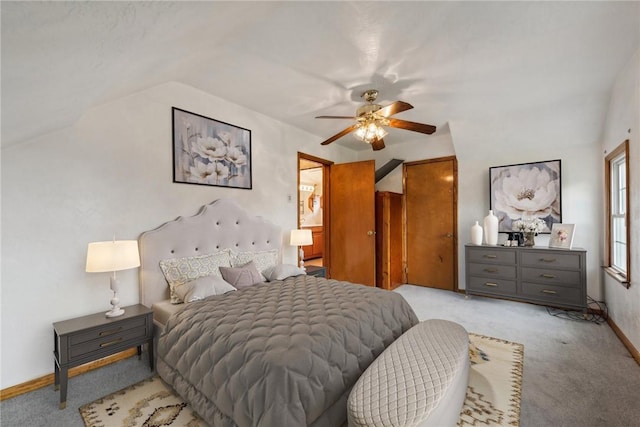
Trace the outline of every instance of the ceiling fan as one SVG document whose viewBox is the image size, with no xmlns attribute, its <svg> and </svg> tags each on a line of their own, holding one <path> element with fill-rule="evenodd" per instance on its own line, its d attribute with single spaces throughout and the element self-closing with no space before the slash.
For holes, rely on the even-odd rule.
<svg viewBox="0 0 640 427">
<path fill-rule="evenodd" d="M 342 131 L 322 142 L 321 145 L 327 145 L 344 136 L 352 132 L 359 139 L 371 145 L 373 150 L 382 150 L 385 146 L 383 138 L 388 134 L 385 130 L 384 126 L 409 130 L 426 134 L 431 134 L 435 132 L 436 126 L 392 118 L 392 115 L 414 108 L 406 102 L 396 101 L 391 104 L 384 107 L 374 103 L 378 94 L 377 90 L 371 89 L 364 92 L 362 96 L 367 103 L 359 107 L 356 111 L 355 116 L 318 116 L 315 118 L 326 119 L 355 119 L 357 122 Z"/>
</svg>

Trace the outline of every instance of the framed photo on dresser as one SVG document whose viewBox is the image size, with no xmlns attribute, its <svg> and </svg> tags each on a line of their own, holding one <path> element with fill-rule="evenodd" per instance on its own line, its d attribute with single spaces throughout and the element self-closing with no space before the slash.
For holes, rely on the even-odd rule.
<svg viewBox="0 0 640 427">
<path fill-rule="evenodd" d="M 575 224 L 568 224 L 554 223 L 552 226 L 550 235 L 549 246 L 550 248 L 554 248 L 571 249 L 572 247 L 575 228 Z"/>
</svg>

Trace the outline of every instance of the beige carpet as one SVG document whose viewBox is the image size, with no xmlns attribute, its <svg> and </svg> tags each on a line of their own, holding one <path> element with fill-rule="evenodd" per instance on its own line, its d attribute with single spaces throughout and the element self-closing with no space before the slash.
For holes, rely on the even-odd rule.
<svg viewBox="0 0 640 427">
<path fill-rule="evenodd" d="M 457 426 L 519 426 L 521 381 L 524 350 L 523 345 L 485 336 L 470 334 L 470 357 L 472 365 L 466 399 Z M 163 426 L 182 427 L 205 427 L 206 423 L 201 419 L 156 375 L 148 379 L 80 407 L 80 413 L 87 427 L 159 427 Z"/>
</svg>

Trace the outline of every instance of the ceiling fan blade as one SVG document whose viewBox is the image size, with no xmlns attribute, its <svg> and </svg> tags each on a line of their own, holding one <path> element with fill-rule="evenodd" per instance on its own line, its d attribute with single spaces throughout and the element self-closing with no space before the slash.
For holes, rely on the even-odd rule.
<svg viewBox="0 0 640 427">
<path fill-rule="evenodd" d="M 317 116 L 314 118 L 321 119 L 357 119 L 356 117 L 352 116 Z"/>
<path fill-rule="evenodd" d="M 388 126 L 422 133 L 427 134 L 431 134 L 436 131 L 436 127 L 431 125 L 402 120 L 390 118 L 386 120 L 389 120 Z"/>
<path fill-rule="evenodd" d="M 385 117 L 389 117 L 390 116 L 413 108 L 412 105 L 402 101 L 397 101 L 387 106 L 383 107 L 379 110 L 376 113 Z"/>
<path fill-rule="evenodd" d="M 340 138 L 344 136 L 358 128 L 359 124 L 355 124 L 334 135 L 321 143 L 321 145 L 327 145 Z"/>
<path fill-rule="evenodd" d="M 376 140 L 371 143 L 372 149 L 375 151 L 381 150 L 381 149 L 385 148 L 384 140 L 382 138 L 377 140 Z"/>
</svg>

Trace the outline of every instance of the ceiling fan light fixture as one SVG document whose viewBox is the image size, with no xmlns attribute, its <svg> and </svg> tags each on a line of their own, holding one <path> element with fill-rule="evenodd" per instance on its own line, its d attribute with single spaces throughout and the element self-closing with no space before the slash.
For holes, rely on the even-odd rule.
<svg viewBox="0 0 640 427">
<path fill-rule="evenodd" d="M 361 140 L 370 144 L 373 142 L 384 138 L 388 133 L 385 129 L 377 124 L 376 121 L 369 121 L 361 123 L 354 133 L 355 137 Z"/>
</svg>

